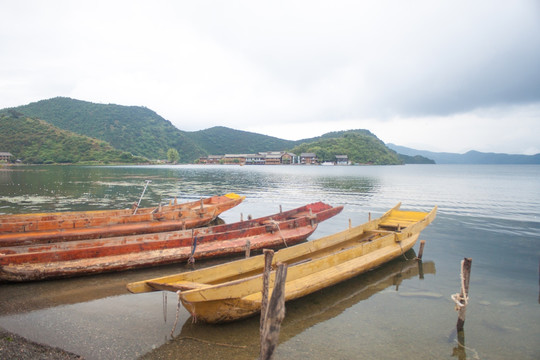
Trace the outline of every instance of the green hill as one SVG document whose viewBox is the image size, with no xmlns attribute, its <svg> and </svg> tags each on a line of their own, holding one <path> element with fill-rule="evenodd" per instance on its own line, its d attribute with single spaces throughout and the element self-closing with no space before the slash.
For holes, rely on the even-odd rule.
<svg viewBox="0 0 540 360">
<path fill-rule="evenodd" d="M 255 153 L 267 151 L 281 151 L 293 147 L 297 142 L 244 131 L 236 130 L 221 126 L 188 133 L 191 138 L 202 148 L 206 150 L 208 154 L 219 155 L 229 153 Z"/>
<path fill-rule="evenodd" d="M 43 164 L 52 163 L 137 163 L 148 162 L 145 158 L 134 156 L 130 153 L 117 150 L 108 143 L 60 129 L 44 121 L 30 118 L 13 110 L 0 112 L 0 142 L 2 149 L 11 153 L 15 159 L 19 159 L 25 163 Z"/>
<path fill-rule="evenodd" d="M 435 164 L 435 161 L 433 160 L 420 155 L 411 156 L 398 153 L 398 156 L 401 161 L 405 164 Z"/>
<path fill-rule="evenodd" d="M 322 161 L 333 161 L 335 155 L 347 155 L 353 163 L 396 164 L 402 163 L 394 152 L 388 149 L 377 137 L 367 130 L 356 130 L 332 132 L 318 137 L 296 141 L 285 140 L 274 137 L 219 126 L 193 132 L 187 132 L 177 129 L 172 123 L 145 107 L 116 105 L 112 104 L 98 104 L 62 97 L 57 97 L 6 110 L 22 113 L 27 117 L 40 119 L 58 128 L 106 142 L 116 149 L 150 159 L 166 159 L 168 150 L 172 148 L 178 150 L 180 163 L 192 163 L 202 156 L 209 155 L 220 155 L 229 153 L 255 153 L 269 151 L 315 152 Z M 66 154 L 62 149 L 58 149 L 59 153 Z M 9 148 L 4 150 L 14 153 Z M 52 158 L 49 153 L 48 161 Z"/>
<path fill-rule="evenodd" d="M 404 163 L 398 157 L 397 153 L 387 148 L 382 141 L 370 132 L 366 130 L 351 130 L 340 132 L 330 133 L 326 134 L 311 142 L 306 142 L 293 148 L 291 152 L 298 154 L 303 153 L 315 153 L 321 162 L 328 161 L 332 162 L 335 161 L 335 155 L 347 155 L 350 162 L 360 164 L 389 165 L 396 165 Z"/>
<path fill-rule="evenodd" d="M 183 132 L 153 111 L 144 107 L 107 104 L 99 104 L 62 97 L 40 101 L 15 108 L 15 110 L 27 116 L 43 120 L 59 128 L 105 141 L 117 149 L 130 152 L 135 155 L 142 156 L 152 159 L 166 159 L 168 149 L 173 148 L 179 152 L 181 162 L 190 162 L 206 153 Z"/>
</svg>

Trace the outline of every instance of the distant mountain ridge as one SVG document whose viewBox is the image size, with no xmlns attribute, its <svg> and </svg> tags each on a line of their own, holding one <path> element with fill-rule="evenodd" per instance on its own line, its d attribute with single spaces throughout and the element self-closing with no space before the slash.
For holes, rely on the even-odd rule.
<svg viewBox="0 0 540 360">
<path fill-rule="evenodd" d="M 109 143 L 61 129 L 45 121 L 28 117 L 13 110 L 4 112 L 0 111 L 0 147 L 9 149 L 15 160 L 19 160 L 26 163 L 41 164 L 64 163 L 143 163 L 148 162 L 146 158 L 134 156 L 130 153 L 113 148 Z"/>
<path fill-rule="evenodd" d="M 315 137 L 295 141 L 219 126 L 192 132 L 182 131 L 152 110 L 141 106 L 126 106 L 111 104 L 99 104 L 63 97 L 58 97 L 17 107 L 0 110 L 4 112 L 14 111 L 30 118 L 42 120 L 60 129 L 91 138 L 104 141 L 115 149 L 152 160 L 166 159 L 168 150 L 172 148 L 178 151 L 181 163 L 192 163 L 202 156 L 211 155 L 258 153 L 268 151 L 301 151 L 317 153 L 324 161 L 331 161 L 335 155 L 347 155 L 355 163 L 385 164 L 420 163 L 469 163 L 536 164 L 540 163 L 540 154 L 532 156 L 521 155 L 491 154 L 472 152 L 465 154 L 439 153 L 416 150 L 391 144 L 385 144 L 368 130 L 361 129 L 331 132 Z M 15 144 L 17 139 L 10 139 L 10 144 Z M 0 151 L 10 151 L 10 149 L 0 149 Z M 52 152 L 49 157 L 54 158 Z"/>
<path fill-rule="evenodd" d="M 218 126 L 203 130 L 191 132 L 182 131 L 150 109 L 138 106 L 124 106 L 112 104 L 99 104 L 62 97 L 50 98 L 3 111 L 15 111 L 30 118 L 42 120 L 58 128 L 106 142 L 114 148 L 153 160 L 167 159 L 167 150 L 172 148 L 178 151 L 181 163 L 190 163 L 205 155 L 243 154 L 273 151 L 290 151 L 294 148 L 317 154 L 322 161 L 335 161 L 335 155 L 348 155 L 353 162 L 379 164 L 400 164 L 404 162 L 380 140 L 368 130 L 351 130 L 328 133 L 318 137 L 294 141 Z"/>
<path fill-rule="evenodd" d="M 390 143 L 386 143 L 387 147 L 401 154 L 412 156 L 419 155 L 433 160 L 438 164 L 540 164 L 540 154 L 530 155 L 513 154 L 493 153 L 486 153 L 475 151 L 470 151 L 463 154 L 443 152 L 435 152 L 423 150 L 419 150 L 397 145 Z"/>
<path fill-rule="evenodd" d="M 169 121 L 163 118 L 153 111 L 144 107 L 109 104 L 99 104 L 63 97 L 59 97 L 32 103 L 14 108 L 18 112 L 30 117 L 43 120 L 59 128 L 107 142 L 117 149 L 130 152 L 138 156 L 143 156 L 149 159 L 165 159 L 168 148 L 176 148 L 179 152 L 181 161 L 189 162 L 193 159 L 206 154 L 186 133 L 178 129 Z"/>
<path fill-rule="evenodd" d="M 208 154 L 216 155 L 246 153 L 255 153 L 267 151 L 282 151 L 293 147 L 299 142 L 295 141 L 285 140 L 265 135 L 233 129 L 221 126 L 217 126 L 208 129 L 186 133 L 201 147 L 206 150 Z"/>
</svg>

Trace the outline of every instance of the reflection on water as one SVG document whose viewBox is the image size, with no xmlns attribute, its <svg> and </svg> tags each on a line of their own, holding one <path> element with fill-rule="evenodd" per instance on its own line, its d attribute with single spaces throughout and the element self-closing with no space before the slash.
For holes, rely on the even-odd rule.
<svg viewBox="0 0 540 360">
<path fill-rule="evenodd" d="M 63 166 L 56 167 L 21 167 L 14 171 L 2 171 L 0 179 L 0 213 L 13 213 L 50 211 L 86 210 L 108 208 L 128 208 L 139 199 L 146 179 L 152 181 L 140 206 L 152 206 L 160 202 L 167 202 L 176 197 L 184 201 L 190 201 L 198 198 L 230 192 L 238 192 L 253 200 L 263 198 L 269 201 L 278 200 L 285 206 L 320 200 L 324 201 L 330 199 L 341 204 L 363 202 L 377 191 L 377 179 L 368 177 L 339 177 L 304 173 L 300 167 L 291 167 L 285 172 L 275 172 L 261 171 L 256 167 L 249 168 L 229 166 L 197 167 L 193 166 L 177 167 L 80 167 Z"/>
<path fill-rule="evenodd" d="M 479 166 L 413 165 L 409 166 L 312 167 L 294 166 L 159 166 L 129 167 L 24 166 L 0 170 L 0 213 L 115 208 L 128 208 L 140 198 L 146 180 L 152 180 L 140 205 L 149 206 L 175 198 L 185 202 L 232 191 L 247 197 L 244 203 L 220 215 L 225 222 L 238 221 L 242 215 L 262 216 L 278 211 L 280 205 L 286 210 L 317 201 L 346 206 L 341 214 L 320 224 L 312 239 L 342 230 L 366 221 L 370 212 L 374 218 L 401 201 L 405 209 L 425 211 L 438 204 L 438 218 L 420 235 L 426 242 L 423 270 L 415 263 L 400 260 L 316 294 L 288 303 L 276 358 L 342 359 L 357 358 L 443 358 L 540 359 L 539 265 L 540 205 L 540 166 Z M 0 284 L 0 326 L 36 341 L 66 349 L 92 359 L 172 358 L 188 354 L 211 359 L 256 358 L 258 350 L 258 318 L 220 326 L 191 324 L 190 314 L 181 307 L 176 334 L 169 336 L 176 314 L 176 297 L 169 293 L 164 320 L 162 293 L 127 294 L 125 283 L 189 270 L 184 263 L 168 266 L 72 279 L 22 284 Z M 455 333 L 456 314 L 449 296 L 459 290 L 459 268 L 462 257 L 473 257 L 469 305 L 465 327 L 466 342 Z M 249 348 L 230 348 L 217 343 L 244 346 Z M 200 261 L 195 266 L 208 266 L 209 262 Z M 436 275 L 429 267 L 437 263 Z"/>
<path fill-rule="evenodd" d="M 279 339 L 280 343 L 286 342 L 311 327 L 333 318 L 345 312 L 352 306 L 376 294 L 389 288 L 398 291 L 400 285 L 403 281 L 419 276 L 421 268 L 416 260 L 406 260 L 400 258 L 363 275 L 325 289 L 300 299 L 286 303 L 286 316 L 282 324 Z M 204 346 L 209 355 L 218 349 L 222 358 L 239 359 L 252 359 L 257 357 L 259 349 L 259 317 L 253 317 L 236 323 L 216 325 L 193 323 L 191 318 L 187 319 L 181 329 L 179 334 L 175 334 L 171 341 L 147 354 L 142 358 L 153 359 L 172 359 L 182 353 L 191 353 L 193 346 Z M 431 261 L 423 263 L 423 274 L 435 274 L 435 264 Z M 416 254 L 412 250 L 406 253 L 407 258 L 413 259 Z"/>
<path fill-rule="evenodd" d="M 236 258 L 225 259 L 213 259 L 206 261 L 199 261 L 192 265 L 186 262 L 143 269 L 132 270 L 116 273 L 109 273 L 48 281 L 40 281 L 28 283 L 0 283 L 0 316 L 27 312 L 59 306 L 81 303 L 118 295 L 129 294 L 126 288 L 127 283 L 149 278 L 158 277 L 210 266 Z"/>
</svg>

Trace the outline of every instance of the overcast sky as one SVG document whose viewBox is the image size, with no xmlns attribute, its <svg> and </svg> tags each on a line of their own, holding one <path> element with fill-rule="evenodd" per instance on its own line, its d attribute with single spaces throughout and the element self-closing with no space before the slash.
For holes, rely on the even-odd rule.
<svg viewBox="0 0 540 360">
<path fill-rule="evenodd" d="M 0 109 L 59 96 L 94 102 L 147 106 L 183 130 L 190 131 L 222 126 L 294 140 L 321 135 L 332 130 L 368 129 L 385 142 L 426 150 L 462 153 L 471 150 L 524 154 L 540 153 L 540 0 L 484 1 L 414 1 L 191 1 L 16 1 L 0 0 Z"/>
</svg>

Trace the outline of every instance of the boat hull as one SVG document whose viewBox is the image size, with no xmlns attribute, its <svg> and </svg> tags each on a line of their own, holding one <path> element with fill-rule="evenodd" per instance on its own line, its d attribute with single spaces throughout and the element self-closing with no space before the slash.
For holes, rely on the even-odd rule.
<svg viewBox="0 0 540 360">
<path fill-rule="evenodd" d="M 27 281 L 76 276 L 146 267 L 185 261 L 191 258 L 196 259 L 228 256 L 245 252 L 248 241 L 253 252 L 265 248 L 276 248 L 292 245 L 305 240 L 316 230 L 318 223 L 338 214 L 343 207 L 332 207 L 323 203 L 314 203 L 290 211 L 252 220 L 191 230 L 101 239 L 97 239 L 0 248 L 0 276 L 1 281 Z"/>
<path fill-rule="evenodd" d="M 376 250 L 365 256 L 360 256 L 344 264 L 337 265 L 323 274 L 319 274 L 309 281 L 304 278 L 296 282 L 287 282 L 285 286 L 285 301 L 293 300 L 310 294 L 354 277 L 373 269 L 402 255 L 413 247 L 418 238 L 419 234 L 405 240 L 401 247 L 397 245 L 391 246 Z M 197 302 L 190 302 L 180 292 L 180 299 L 183 305 L 192 315 L 195 320 L 207 323 L 219 323 L 235 321 L 253 316 L 260 312 L 261 306 L 261 295 L 259 294 L 249 297 Z M 262 278 L 259 283 L 262 289 Z"/>
<path fill-rule="evenodd" d="M 133 215 L 133 210 L 127 210 L 131 213 L 126 215 L 126 210 L 98 211 L 30 215 L 30 214 L 4 216 L 3 222 L 0 223 L 0 247 L 31 244 L 47 243 L 53 241 L 71 241 L 75 240 L 104 238 L 116 236 L 152 233 L 194 228 L 207 225 L 223 212 L 237 206 L 246 198 L 235 194 L 228 194 L 223 196 L 217 196 L 199 201 L 162 207 L 161 211 L 152 212 L 150 208 L 146 208 L 138 214 Z M 8 219 L 15 219 L 15 222 L 9 222 Z"/>
</svg>

